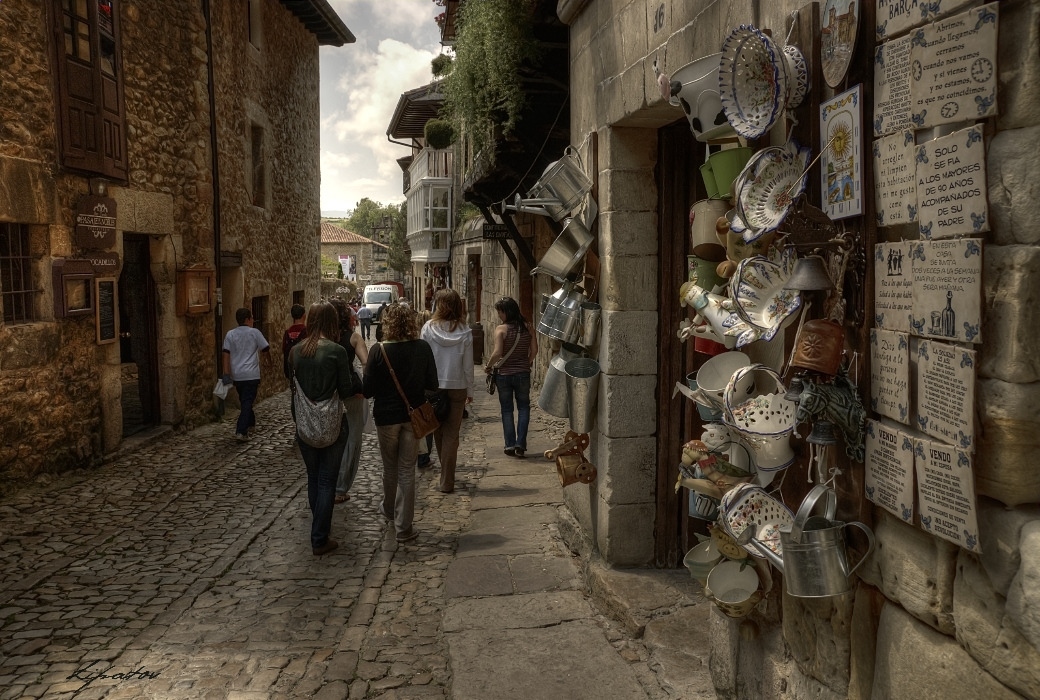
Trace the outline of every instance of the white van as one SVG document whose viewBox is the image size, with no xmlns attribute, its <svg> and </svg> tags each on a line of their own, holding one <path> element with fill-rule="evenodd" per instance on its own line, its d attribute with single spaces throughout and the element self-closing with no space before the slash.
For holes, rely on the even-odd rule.
<svg viewBox="0 0 1040 700">
<path fill-rule="evenodd" d="M 388 305 L 398 303 L 399 299 L 399 290 L 395 285 L 383 284 L 376 284 L 372 285 L 368 285 L 364 288 L 362 300 L 363 305 L 370 309 L 373 314 L 373 323 L 380 323 L 380 309 L 385 302 Z"/>
</svg>

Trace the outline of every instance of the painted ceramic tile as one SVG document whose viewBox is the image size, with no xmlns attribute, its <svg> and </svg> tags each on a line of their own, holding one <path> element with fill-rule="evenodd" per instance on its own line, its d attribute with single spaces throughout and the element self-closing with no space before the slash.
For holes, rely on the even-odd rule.
<svg viewBox="0 0 1040 700">
<path fill-rule="evenodd" d="M 912 315 L 910 319 L 910 332 L 918 336 L 981 344 L 982 239 L 965 239 L 909 242 L 912 269 Z"/>
<path fill-rule="evenodd" d="M 997 69 L 998 3 L 994 2 L 916 30 L 912 33 L 911 84 L 912 121 L 917 129 L 989 117 L 997 113 Z"/>
<path fill-rule="evenodd" d="M 868 499 L 908 523 L 913 522 L 914 508 L 914 438 L 893 426 L 882 421 L 868 420 L 866 426 L 865 491 Z"/>
<path fill-rule="evenodd" d="M 875 412 L 906 424 L 910 421 L 909 356 L 908 334 L 875 328 L 870 330 L 871 356 L 871 408 Z"/>
<path fill-rule="evenodd" d="M 876 0 L 876 39 L 880 41 L 896 36 L 909 29 L 934 20 L 939 17 L 946 15 L 970 4 L 972 0 Z"/>
<path fill-rule="evenodd" d="M 884 226 L 909 223 L 917 220 L 918 201 L 916 186 L 916 173 L 914 135 L 909 129 L 874 141 L 873 152 L 877 226 Z"/>
<path fill-rule="evenodd" d="M 887 42 L 877 47 L 875 54 L 874 114 L 873 131 L 875 136 L 881 136 L 912 128 L 911 116 L 912 108 L 910 86 L 911 79 L 910 72 L 912 37 L 909 36 Z"/>
<path fill-rule="evenodd" d="M 982 124 L 916 146 L 915 161 L 919 226 L 922 239 L 940 239 L 965 234 L 976 234 L 989 230 L 986 176 L 986 159 Z"/>
<path fill-rule="evenodd" d="M 913 273 L 910 252 L 913 242 L 907 241 L 889 243 L 880 243 L 875 246 L 875 324 L 878 328 L 910 332 L 913 308 Z"/>
<path fill-rule="evenodd" d="M 963 450 L 973 452 L 975 448 L 974 423 L 975 375 L 976 353 L 951 344 L 923 340 L 918 343 L 917 374 L 917 427 L 927 434 L 954 445 Z"/>
<path fill-rule="evenodd" d="M 863 214 L 862 132 L 862 85 L 857 85 L 849 90 L 834 97 L 821 105 L 821 171 L 825 196 L 823 210 L 834 220 Z"/>
<path fill-rule="evenodd" d="M 980 552 L 974 482 L 971 456 L 957 448 L 934 441 L 918 440 L 915 449 L 915 457 L 921 525 L 924 530 L 974 552 Z"/>
</svg>

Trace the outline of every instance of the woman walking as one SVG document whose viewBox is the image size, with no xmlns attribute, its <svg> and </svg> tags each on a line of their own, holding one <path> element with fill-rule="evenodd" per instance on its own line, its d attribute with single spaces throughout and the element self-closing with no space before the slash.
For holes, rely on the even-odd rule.
<svg viewBox="0 0 1040 700">
<path fill-rule="evenodd" d="M 442 289 L 435 294 L 434 312 L 430 320 L 422 326 L 421 336 L 432 348 L 437 368 L 439 388 L 447 393 L 451 405 L 448 417 L 433 434 L 441 466 L 438 488 L 443 493 L 453 493 L 461 423 L 464 409 L 473 399 L 473 366 L 472 333 L 464 322 L 464 310 L 462 301 L 458 293 L 451 289 Z"/>
<path fill-rule="evenodd" d="M 307 337 L 291 350 L 290 363 L 294 380 L 294 391 L 302 391 L 308 399 L 318 402 L 328 400 L 336 393 L 345 401 L 359 393 L 362 387 L 344 349 L 336 342 L 339 338 L 338 316 L 334 307 L 326 300 L 311 304 L 307 314 Z M 311 542 L 313 555 L 322 555 L 337 549 L 338 543 L 330 538 L 336 479 L 349 434 L 346 417 L 342 415 L 339 436 L 330 446 L 319 448 L 308 445 L 297 432 L 297 442 L 307 469 L 308 481 L 308 502 L 312 513 Z M 297 416 L 297 403 L 303 397 L 294 396 L 292 407 L 294 421 Z"/>
<path fill-rule="evenodd" d="M 490 374 L 497 365 L 498 373 L 496 384 L 501 408 L 505 448 L 504 452 L 508 455 L 523 458 L 527 449 L 527 436 L 530 418 L 530 368 L 537 354 L 537 342 L 530 324 L 521 314 L 518 303 L 510 297 L 505 297 L 494 305 L 501 323 L 494 330 L 494 349 L 484 368 L 485 373 Z M 516 406 L 516 422 L 514 426 L 514 399 Z"/>
<path fill-rule="evenodd" d="M 335 503 L 343 503 L 349 500 L 349 492 L 356 476 L 359 465 L 364 422 L 364 409 L 366 398 L 359 394 L 343 401 L 349 429 L 349 433 L 337 479 Z M 367 363 L 368 355 L 367 345 L 356 329 L 356 318 L 347 303 L 341 299 L 335 298 L 330 301 L 336 309 L 338 315 L 340 331 L 338 342 L 346 350 L 351 367 L 354 367 L 355 356 L 363 366 Z"/>
<path fill-rule="evenodd" d="M 435 391 L 438 387 L 437 370 L 432 350 L 426 342 L 417 338 L 416 317 L 412 309 L 396 304 L 386 307 L 380 319 L 385 341 L 373 347 L 369 354 L 364 377 L 364 396 L 374 398 L 373 417 L 376 426 L 383 466 L 383 497 L 379 511 L 394 522 L 397 542 L 403 542 L 414 538 L 418 534 L 413 525 L 415 494 L 415 469 L 417 453 L 417 443 L 409 417 L 409 409 L 419 406 L 425 399 L 425 391 Z"/>
</svg>

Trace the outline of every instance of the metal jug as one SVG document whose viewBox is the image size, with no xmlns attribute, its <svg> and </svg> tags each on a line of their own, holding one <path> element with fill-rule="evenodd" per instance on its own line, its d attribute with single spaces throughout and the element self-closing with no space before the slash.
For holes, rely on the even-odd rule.
<svg viewBox="0 0 1040 700">
<path fill-rule="evenodd" d="M 771 563 L 783 572 L 788 594 L 802 598 L 821 598 L 842 595 L 850 590 L 849 578 L 874 549 L 875 539 L 872 531 L 865 524 L 858 522 L 845 523 L 833 520 L 836 508 L 836 498 L 833 490 L 823 484 L 814 486 L 802 503 L 790 528 L 780 528 L 781 556 L 776 554 L 755 537 L 750 541 Z M 857 564 L 850 569 L 847 562 L 844 532 L 846 526 L 855 526 L 865 533 L 868 540 L 868 550 Z M 825 502 L 825 516 L 810 516 L 821 499 Z"/>
<path fill-rule="evenodd" d="M 536 404 L 544 411 L 552 415 L 563 418 L 569 418 L 569 399 L 565 366 L 569 360 L 579 357 L 582 353 L 582 347 L 569 343 L 563 343 L 558 353 L 550 360 L 539 396 Z"/>
<path fill-rule="evenodd" d="M 587 300 L 585 289 L 573 282 L 564 282 L 563 286 L 547 301 L 546 311 L 539 320 L 536 329 L 538 333 L 565 343 L 576 343 L 582 331 L 582 306 Z"/>
</svg>

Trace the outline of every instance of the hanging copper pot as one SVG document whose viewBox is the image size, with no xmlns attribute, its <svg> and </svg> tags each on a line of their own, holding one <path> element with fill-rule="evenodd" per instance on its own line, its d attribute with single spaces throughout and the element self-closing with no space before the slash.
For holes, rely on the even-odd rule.
<svg viewBox="0 0 1040 700">
<path fill-rule="evenodd" d="M 837 322 L 827 319 L 816 319 L 805 322 L 799 333 L 790 367 L 810 370 L 829 377 L 837 376 L 840 366 L 844 347 L 845 333 L 843 327 Z"/>
</svg>

